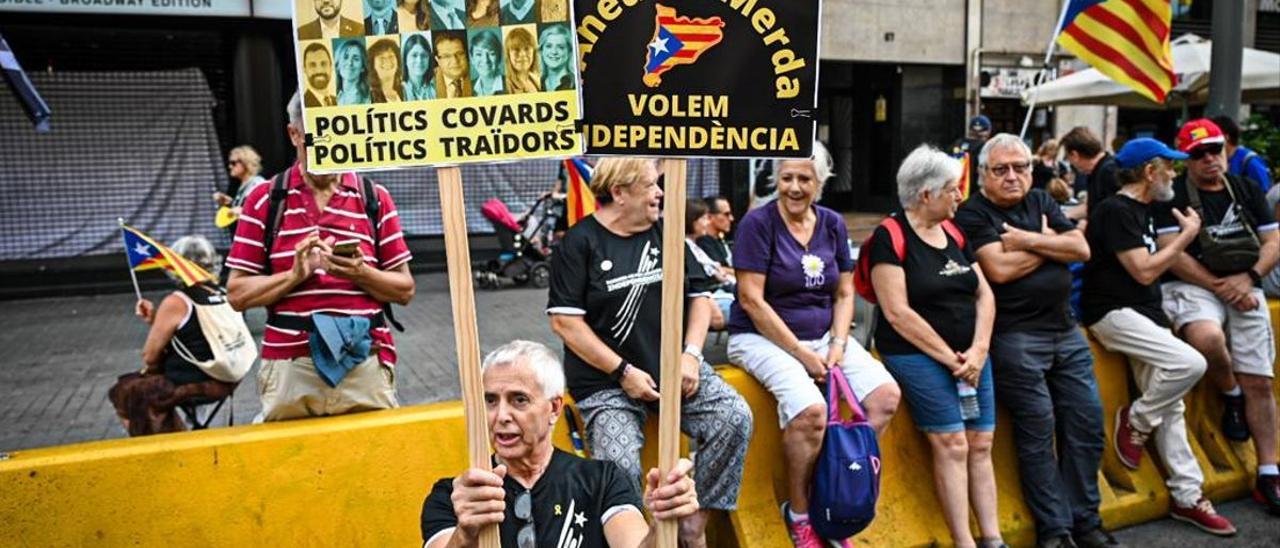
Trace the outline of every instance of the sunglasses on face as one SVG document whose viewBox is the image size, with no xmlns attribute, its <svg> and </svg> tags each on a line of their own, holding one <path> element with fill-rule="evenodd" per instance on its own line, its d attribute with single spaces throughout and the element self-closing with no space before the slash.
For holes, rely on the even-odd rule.
<svg viewBox="0 0 1280 548">
<path fill-rule="evenodd" d="M 1209 155 L 1218 155 L 1222 153 L 1224 149 L 1223 144 L 1211 144 L 1198 147 L 1188 152 L 1190 159 L 1195 160 L 1200 160 Z"/>
<path fill-rule="evenodd" d="M 514 508 L 515 517 L 524 522 L 517 534 L 517 548 L 537 548 L 536 535 L 531 509 L 531 492 L 526 490 L 518 495 L 515 501 Z"/>
<path fill-rule="evenodd" d="M 1016 162 L 1012 163 L 990 166 L 988 168 L 991 173 L 998 177 L 1003 177 L 1012 169 L 1015 174 L 1024 174 L 1028 173 L 1031 167 L 1031 162 Z"/>
</svg>

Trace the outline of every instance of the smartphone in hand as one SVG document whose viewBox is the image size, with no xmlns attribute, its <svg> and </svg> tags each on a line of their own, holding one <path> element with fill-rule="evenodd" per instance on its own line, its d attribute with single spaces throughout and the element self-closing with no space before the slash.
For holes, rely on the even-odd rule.
<svg viewBox="0 0 1280 548">
<path fill-rule="evenodd" d="M 332 245 L 332 254 L 345 257 L 354 257 L 359 249 L 359 241 L 355 239 L 338 242 Z"/>
</svg>

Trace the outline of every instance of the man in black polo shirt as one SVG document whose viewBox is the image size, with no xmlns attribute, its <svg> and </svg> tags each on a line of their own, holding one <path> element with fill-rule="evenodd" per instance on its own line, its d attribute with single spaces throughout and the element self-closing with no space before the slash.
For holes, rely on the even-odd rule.
<svg viewBox="0 0 1280 548">
<path fill-rule="evenodd" d="M 565 383 L 562 365 L 544 344 L 516 340 L 493 351 L 483 360 L 482 371 L 491 443 L 498 463 L 492 472 L 476 469 L 466 470 L 461 476 L 438 480 L 424 502 L 421 517 L 421 529 L 425 548 L 456 548 L 477 546 L 479 531 L 489 525 L 499 524 L 501 546 L 511 548 L 561 547 L 655 546 L 655 537 L 641 510 L 641 498 L 628 475 L 612 462 L 583 459 L 552 447 L 551 432 L 564 408 L 563 395 Z M 688 475 L 693 464 L 683 458 L 659 488 L 660 473 L 654 468 L 646 476 L 648 491 L 643 504 L 655 519 L 682 519 L 695 514 L 699 508 L 694 482 Z"/>
<path fill-rule="evenodd" d="M 1105 441 L 1102 413 L 1090 350 L 1068 309 L 1071 277 L 1067 264 L 1090 258 L 1086 239 L 1045 191 L 1031 188 L 1032 151 L 1012 134 L 999 134 L 985 143 L 977 159 L 982 186 L 958 210 L 955 221 L 965 230 L 995 294 L 998 309 L 991 348 L 995 386 L 1001 400 L 1012 411 L 1023 492 L 1036 523 L 1039 547 L 1073 546 L 1085 547 L 1121 546 L 1101 528 L 1097 474 Z"/>
<path fill-rule="evenodd" d="M 1160 279 L 1197 235 L 1202 221 L 1194 209 L 1170 211 L 1181 232 L 1157 251 L 1156 236 L 1149 209 L 1152 202 L 1168 202 L 1174 198 L 1172 161 L 1188 157 L 1151 138 L 1141 138 L 1129 141 L 1118 153 L 1120 190 L 1113 196 L 1103 200 L 1092 214 L 1086 233 L 1092 256 L 1085 269 L 1082 299 L 1083 322 L 1105 349 L 1127 356 L 1141 396 L 1116 412 L 1113 447 L 1122 465 L 1137 470 L 1144 453 L 1147 440 L 1153 437 L 1168 474 L 1166 482 L 1172 501 L 1171 516 L 1214 534 L 1228 536 L 1236 533 L 1233 524 L 1215 511 L 1211 502 L 1203 496 L 1203 474 L 1188 442 L 1183 399 L 1205 373 L 1206 361 L 1194 348 L 1173 335 L 1161 304 Z"/>
<path fill-rule="evenodd" d="M 1116 176 L 1117 166 L 1115 157 L 1105 151 L 1101 142 L 1091 130 L 1083 126 L 1078 126 L 1069 131 L 1060 141 L 1061 146 L 1065 152 L 1065 159 L 1078 171 L 1087 176 L 1087 199 L 1086 212 L 1090 218 L 1102 200 L 1116 193 L 1119 187 Z"/>
</svg>

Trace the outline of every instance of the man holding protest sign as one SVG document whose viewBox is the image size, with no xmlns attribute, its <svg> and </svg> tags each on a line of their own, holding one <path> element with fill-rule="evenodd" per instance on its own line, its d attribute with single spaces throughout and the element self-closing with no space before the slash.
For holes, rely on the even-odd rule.
<svg viewBox="0 0 1280 548">
<path fill-rule="evenodd" d="M 580 221 L 569 230 L 553 258 L 548 312 L 553 330 L 564 342 L 568 388 L 583 416 L 592 456 L 618 463 L 633 481 L 640 480 L 640 451 L 644 443 L 644 423 L 659 401 L 661 324 L 664 310 L 661 300 L 664 261 L 661 253 L 663 228 L 657 223 L 662 196 L 655 161 L 642 158 L 606 158 L 596 166 L 590 187 L 601 205 L 595 214 Z M 701 513 L 680 523 L 680 536 L 691 546 L 702 546 L 709 510 L 735 510 L 746 452 L 752 428 L 752 413 L 744 400 L 701 357 L 712 306 L 701 266 L 686 253 L 686 314 L 680 367 L 682 406 L 679 427 L 698 441 L 697 476 L 702 480 Z"/>
<path fill-rule="evenodd" d="M 297 151 L 297 162 L 269 183 L 259 185 L 248 196 L 226 264 L 232 271 L 228 284 L 230 304 L 238 310 L 262 306 L 269 308 L 258 381 L 265 421 L 272 421 L 398 407 L 393 370 L 396 354 L 383 303 L 408 304 L 416 288 L 407 263 L 412 257 L 405 243 L 394 203 L 386 189 L 351 173 L 321 175 L 308 172 L 300 93 L 295 93 L 288 107 L 288 134 Z M 369 192 L 376 193 L 378 214 L 371 216 Z"/>
<path fill-rule="evenodd" d="M 641 498 L 632 479 L 613 462 L 586 460 L 553 447 L 550 435 L 564 408 L 565 373 L 552 351 L 542 344 L 517 339 L 487 354 L 481 366 L 490 437 L 498 465 L 493 471 L 471 468 L 458 477 L 438 480 L 422 506 L 421 529 L 425 548 L 474 547 L 481 528 L 498 524 L 502 546 L 515 548 L 556 547 L 654 546 L 656 537 L 641 511 Z M 659 488 L 659 470 L 651 469 L 646 477 L 647 491 L 643 505 L 655 519 L 694 520 L 699 506 L 689 461 L 681 460 Z"/>
</svg>

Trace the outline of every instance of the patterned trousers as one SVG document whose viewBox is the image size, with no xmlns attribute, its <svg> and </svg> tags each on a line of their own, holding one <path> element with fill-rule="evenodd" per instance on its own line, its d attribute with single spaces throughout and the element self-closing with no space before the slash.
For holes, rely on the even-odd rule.
<svg viewBox="0 0 1280 548">
<path fill-rule="evenodd" d="M 680 429 L 696 441 L 695 476 L 699 503 L 703 509 L 736 510 L 747 448 L 753 428 L 752 412 L 744 399 L 713 370 L 705 361 L 700 368 L 698 390 L 692 397 L 683 399 Z M 641 480 L 640 452 L 645 442 L 644 427 L 649 409 L 646 403 L 630 399 L 621 388 L 601 390 L 576 404 L 585 422 L 587 441 L 593 458 L 613 461 L 631 475 L 638 484 Z"/>
</svg>

